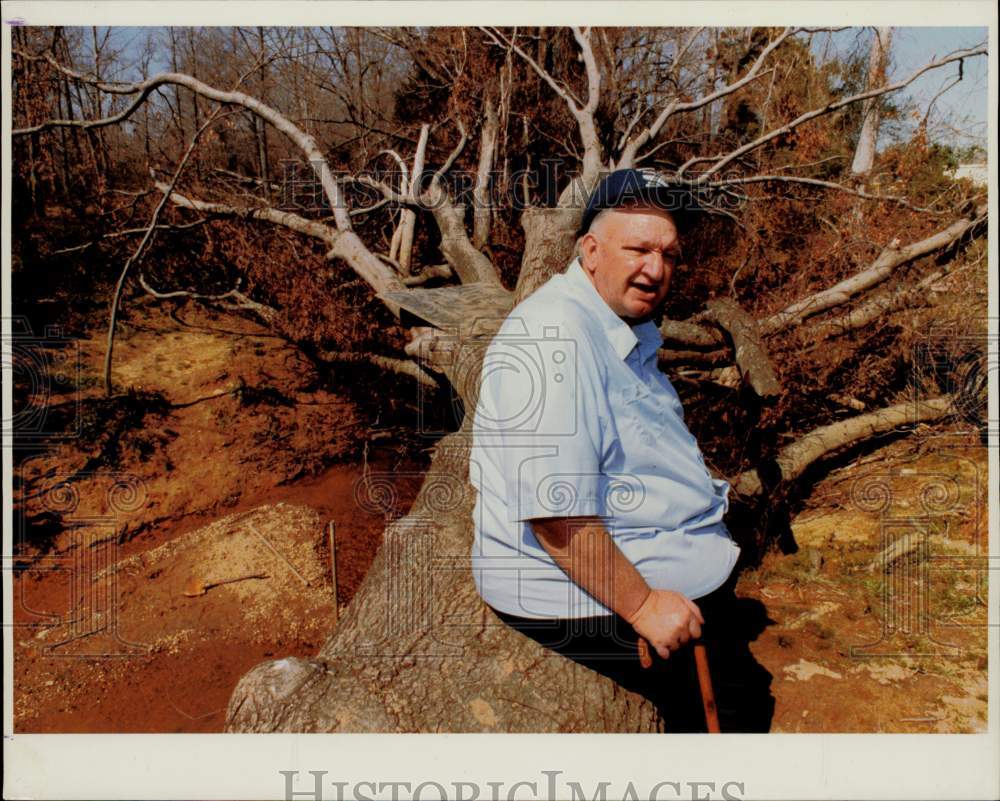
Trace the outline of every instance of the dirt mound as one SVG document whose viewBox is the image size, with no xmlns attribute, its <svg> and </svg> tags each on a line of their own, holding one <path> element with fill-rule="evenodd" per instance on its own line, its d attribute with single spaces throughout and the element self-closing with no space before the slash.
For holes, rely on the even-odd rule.
<svg viewBox="0 0 1000 801">
<path fill-rule="evenodd" d="M 225 517 L 145 553 L 138 553 L 89 576 L 89 588 L 60 625 L 22 630 L 16 712 L 20 731 L 219 731 L 228 696 L 238 676 L 261 657 L 313 653 L 334 625 L 336 612 L 322 518 L 309 507 L 279 503 Z"/>
</svg>

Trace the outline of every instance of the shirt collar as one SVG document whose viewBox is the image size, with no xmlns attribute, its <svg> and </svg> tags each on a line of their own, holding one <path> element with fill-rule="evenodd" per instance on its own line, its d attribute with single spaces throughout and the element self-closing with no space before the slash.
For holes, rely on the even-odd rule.
<svg viewBox="0 0 1000 801">
<path fill-rule="evenodd" d="M 570 285 L 595 313 L 598 322 L 606 334 L 617 355 L 624 360 L 637 344 L 643 360 L 655 353 L 662 344 L 662 337 L 654 322 L 649 321 L 635 326 L 631 326 L 615 314 L 600 295 L 585 272 L 578 258 L 571 263 L 566 271 L 565 276 Z"/>
</svg>

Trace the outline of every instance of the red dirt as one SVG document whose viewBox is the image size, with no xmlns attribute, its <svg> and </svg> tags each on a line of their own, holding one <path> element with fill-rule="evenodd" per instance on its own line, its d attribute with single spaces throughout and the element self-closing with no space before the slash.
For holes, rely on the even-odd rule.
<svg viewBox="0 0 1000 801">
<path fill-rule="evenodd" d="M 226 704 L 239 677 L 264 658 L 313 655 L 336 624 L 326 523 L 336 524 L 339 606 L 349 603 L 376 554 L 386 518 L 405 514 L 421 482 L 423 453 L 404 454 L 391 432 L 370 430 L 358 408 L 343 397 L 316 389 L 299 353 L 241 320 L 188 308 L 175 320 L 154 307 L 143 312 L 141 324 L 126 326 L 116 356 L 115 380 L 145 383 L 178 403 L 244 386 L 264 391 L 239 397 L 229 394 L 156 415 L 121 433 L 116 471 L 134 476 L 135 496 L 122 501 L 106 465 L 72 477 L 76 500 L 59 490 L 60 479 L 81 469 L 101 447 L 74 440 L 18 465 L 14 501 L 32 522 L 31 541 L 19 551 L 15 575 L 15 731 L 20 732 L 217 732 L 223 729 Z M 904 438 L 822 479 L 791 525 L 800 549 L 795 555 L 769 554 L 758 568 L 741 576 L 737 594 L 760 602 L 769 621 L 751 646 L 755 658 L 770 672 L 776 704 L 772 732 L 969 732 L 985 730 L 987 658 L 982 554 L 986 554 L 986 450 L 968 436 L 945 439 Z M 922 574 L 902 558 L 888 575 L 868 568 L 882 549 L 881 532 L 930 508 L 934 524 L 926 549 L 930 571 Z M 880 641 L 886 617 L 883 583 L 888 580 L 903 611 L 926 599 L 926 623 L 895 632 L 877 654 L 859 655 L 857 647 Z M 83 381 L 98 395 L 102 334 L 82 343 Z M 871 479 L 888 486 L 891 504 L 881 511 L 865 507 L 871 498 L 854 490 Z M 183 594 L 195 583 L 234 579 L 250 574 L 267 576 L 220 585 L 193 599 Z M 944 506 L 938 484 L 955 478 L 956 495 Z M 79 586 L 72 584 L 73 569 L 95 577 Z M 100 572 L 116 562 L 115 584 Z M 106 586 L 113 604 L 93 593 Z M 91 617 L 74 623 L 72 610 Z M 358 442 L 371 442 L 366 459 Z M 81 554 L 95 564 L 79 567 Z M 277 389 L 289 402 L 266 393 Z"/>
<path fill-rule="evenodd" d="M 141 427 L 121 433 L 119 461 L 79 472 L 99 449 L 78 438 L 19 464 L 15 501 L 29 521 L 15 576 L 15 730 L 21 732 L 221 732 L 226 704 L 239 676 L 266 657 L 313 655 L 335 624 L 327 523 L 333 522 L 337 540 L 338 604 L 344 607 L 355 594 L 380 544 L 386 518 L 405 514 L 421 483 L 422 454 L 405 455 L 388 432 L 369 429 L 355 406 L 345 398 L 307 388 L 314 377 L 296 351 L 242 320 L 189 308 L 180 315 L 184 326 L 154 307 L 143 313 L 141 325 L 127 326 L 116 349 L 114 380 L 162 392 L 173 403 L 183 403 L 240 386 L 274 388 L 292 399 L 290 403 L 243 403 L 231 394 L 144 418 Z M 268 543 L 240 544 L 252 572 L 270 576 L 219 586 L 194 599 L 183 595 L 192 581 L 233 578 L 234 557 L 210 553 L 226 536 L 200 537 L 207 525 L 262 519 L 253 531 L 267 532 Z M 100 332 L 81 343 L 84 397 L 96 396 L 102 343 Z M 359 483 L 365 476 L 372 484 L 391 486 L 396 497 L 389 508 L 374 506 Z M 86 586 L 108 592 L 118 603 L 107 605 Z M 111 561 L 119 565 L 112 582 L 99 574 Z M 39 522 L 55 529 L 47 548 Z M 134 494 L 113 485 L 124 474 Z M 80 588 L 73 576 L 93 576 Z M 369 458 L 357 460 L 360 442 Z M 118 625 L 103 625 L 112 613 Z M 79 635 L 103 627 L 104 634 Z M 297 547 L 297 559 L 284 558 Z"/>
</svg>

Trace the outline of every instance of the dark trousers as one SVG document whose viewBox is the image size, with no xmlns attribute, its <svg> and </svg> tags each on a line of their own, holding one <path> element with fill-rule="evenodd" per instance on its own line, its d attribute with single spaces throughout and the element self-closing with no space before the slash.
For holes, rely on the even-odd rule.
<svg viewBox="0 0 1000 801">
<path fill-rule="evenodd" d="M 553 651 L 607 676 L 624 688 L 643 695 L 655 705 L 668 732 L 703 732 L 707 729 L 692 648 L 689 643 L 664 660 L 651 650 L 652 668 L 641 668 L 638 656 L 638 635 L 625 620 L 617 615 L 587 618 L 542 620 L 517 617 L 493 610 L 501 621 Z M 696 601 L 705 619 L 701 640 L 706 646 L 722 731 L 767 731 L 774 706 L 769 690 L 770 674 L 753 660 L 742 625 L 743 617 L 734 590 L 735 576 L 721 587 Z M 771 703 L 760 706 L 761 670 L 766 675 L 762 689 Z"/>
</svg>

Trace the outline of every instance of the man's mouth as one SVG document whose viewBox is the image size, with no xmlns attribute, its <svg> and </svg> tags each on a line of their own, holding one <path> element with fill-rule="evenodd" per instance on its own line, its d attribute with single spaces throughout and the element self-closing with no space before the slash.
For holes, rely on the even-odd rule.
<svg viewBox="0 0 1000 801">
<path fill-rule="evenodd" d="M 639 282 L 631 282 L 629 285 L 646 294 L 656 294 L 658 288 L 656 285 Z"/>
</svg>

